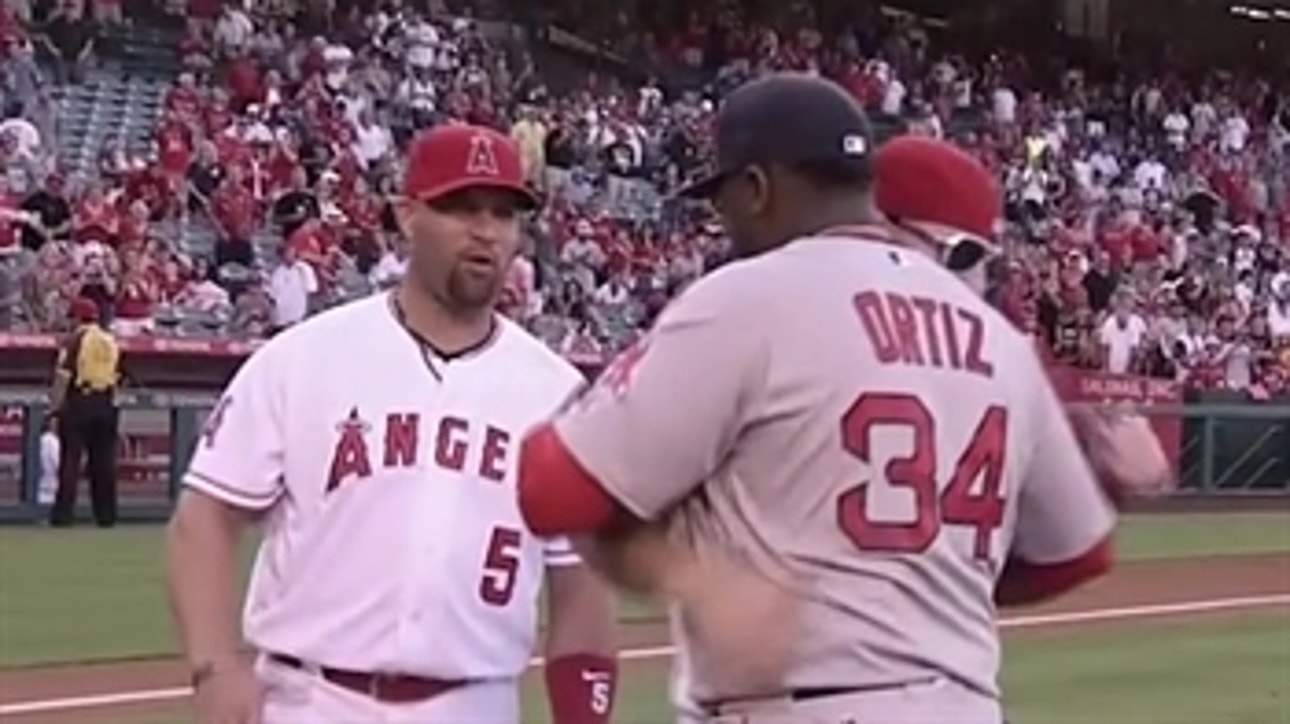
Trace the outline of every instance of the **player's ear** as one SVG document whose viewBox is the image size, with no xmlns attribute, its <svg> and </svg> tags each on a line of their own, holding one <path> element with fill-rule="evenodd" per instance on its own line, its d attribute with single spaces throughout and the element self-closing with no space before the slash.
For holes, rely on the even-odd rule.
<svg viewBox="0 0 1290 724">
<path fill-rule="evenodd" d="M 392 208 L 397 226 L 404 238 L 412 238 L 412 228 L 414 216 L 417 207 L 421 202 L 401 196 L 393 198 Z"/>
<path fill-rule="evenodd" d="M 770 204 L 771 188 L 769 176 L 766 169 L 761 166 L 749 166 L 743 172 L 746 178 L 748 201 L 747 207 L 750 213 L 755 216 L 759 216 L 765 213 Z"/>
</svg>

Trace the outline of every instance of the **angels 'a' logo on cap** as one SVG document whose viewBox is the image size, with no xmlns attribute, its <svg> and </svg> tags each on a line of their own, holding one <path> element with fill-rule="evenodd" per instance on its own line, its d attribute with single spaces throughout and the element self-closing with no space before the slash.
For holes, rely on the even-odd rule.
<svg viewBox="0 0 1290 724">
<path fill-rule="evenodd" d="M 474 176 L 499 176 L 500 172 L 493 140 L 484 134 L 477 134 L 470 139 L 470 146 L 466 166 L 466 174 Z"/>
</svg>

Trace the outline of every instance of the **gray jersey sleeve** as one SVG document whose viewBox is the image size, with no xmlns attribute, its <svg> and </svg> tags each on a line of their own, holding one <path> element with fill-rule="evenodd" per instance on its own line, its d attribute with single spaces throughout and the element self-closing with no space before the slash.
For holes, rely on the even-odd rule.
<svg viewBox="0 0 1290 724">
<path fill-rule="evenodd" d="M 619 356 L 592 386 L 558 418 L 554 427 L 572 454 L 601 485 L 632 513 L 646 520 L 659 516 L 696 487 L 722 463 L 754 406 L 768 366 L 764 337 L 755 327 L 750 307 L 757 300 L 740 292 L 741 279 L 730 267 L 699 281 L 662 313 L 653 331 Z"/>
<path fill-rule="evenodd" d="M 1032 367 L 1034 393 L 1030 410 L 1030 428 L 1036 436 L 1033 451 L 1023 473 L 1013 551 L 1014 556 L 1031 563 L 1058 563 L 1078 557 L 1111 533 L 1114 523 L 1114 512 L 1084 456 L 1062 406 L 1037 362 Z"/>
</svg>

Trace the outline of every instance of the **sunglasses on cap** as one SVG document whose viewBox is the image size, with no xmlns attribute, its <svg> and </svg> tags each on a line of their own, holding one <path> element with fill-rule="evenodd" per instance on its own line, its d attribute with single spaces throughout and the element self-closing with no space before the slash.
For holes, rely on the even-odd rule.
<svg viewBox="0 0 1290 724">
<path fill-rule="evenodd" d="M 958 272 L 973 268 L 986 261 L 997 254 L 990 246 L 975 236 L 967 235 L 957 235 L 945 241 L 947 251 L 944 255 L 944 265 L 952 271 Z"/>
<path fill-rule="evenodd" d="M 952 272 L 962 272 L 981 264 L 998 254 L 994 245 L 974 235 L 960 232 L 954 232 L 938 234 L 930 231 L 917 224 L 908 223 L 893 217 L 892 222 L 901 229 L 918 237 L 925 243 L 939 250 L 942 263 Z"/>
</svg>

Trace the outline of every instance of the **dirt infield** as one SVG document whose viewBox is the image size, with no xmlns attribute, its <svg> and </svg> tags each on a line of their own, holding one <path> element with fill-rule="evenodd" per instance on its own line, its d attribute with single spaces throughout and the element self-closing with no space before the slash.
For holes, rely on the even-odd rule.
<svg viewBox="0 0 1290 724">
<path fill-rule="evenodd" d="M 1004 618 L 1004 627 L 1021 636 L 1059 635 L 1072 627 L 1107 627 L 1133 625 L 1125 620 L 1148 617 L 1158 621 L 1203 616 L 1238 616 L 1247 607 L 1290 604 L 1290 554 L 1270 554 L 1123 564 L 1112 576 L 1054 605 Z M 185 670 L 180 662 L 169 659 L 0 671 L 0 718 L 9 724 L 51 724 L 55 722 L 158 721 L 157 717 L 180 716 Z M 666 630 L 661 621 L 625 624 L 622 644 L 636 666 L 666 666 Z"/>
</svg>

